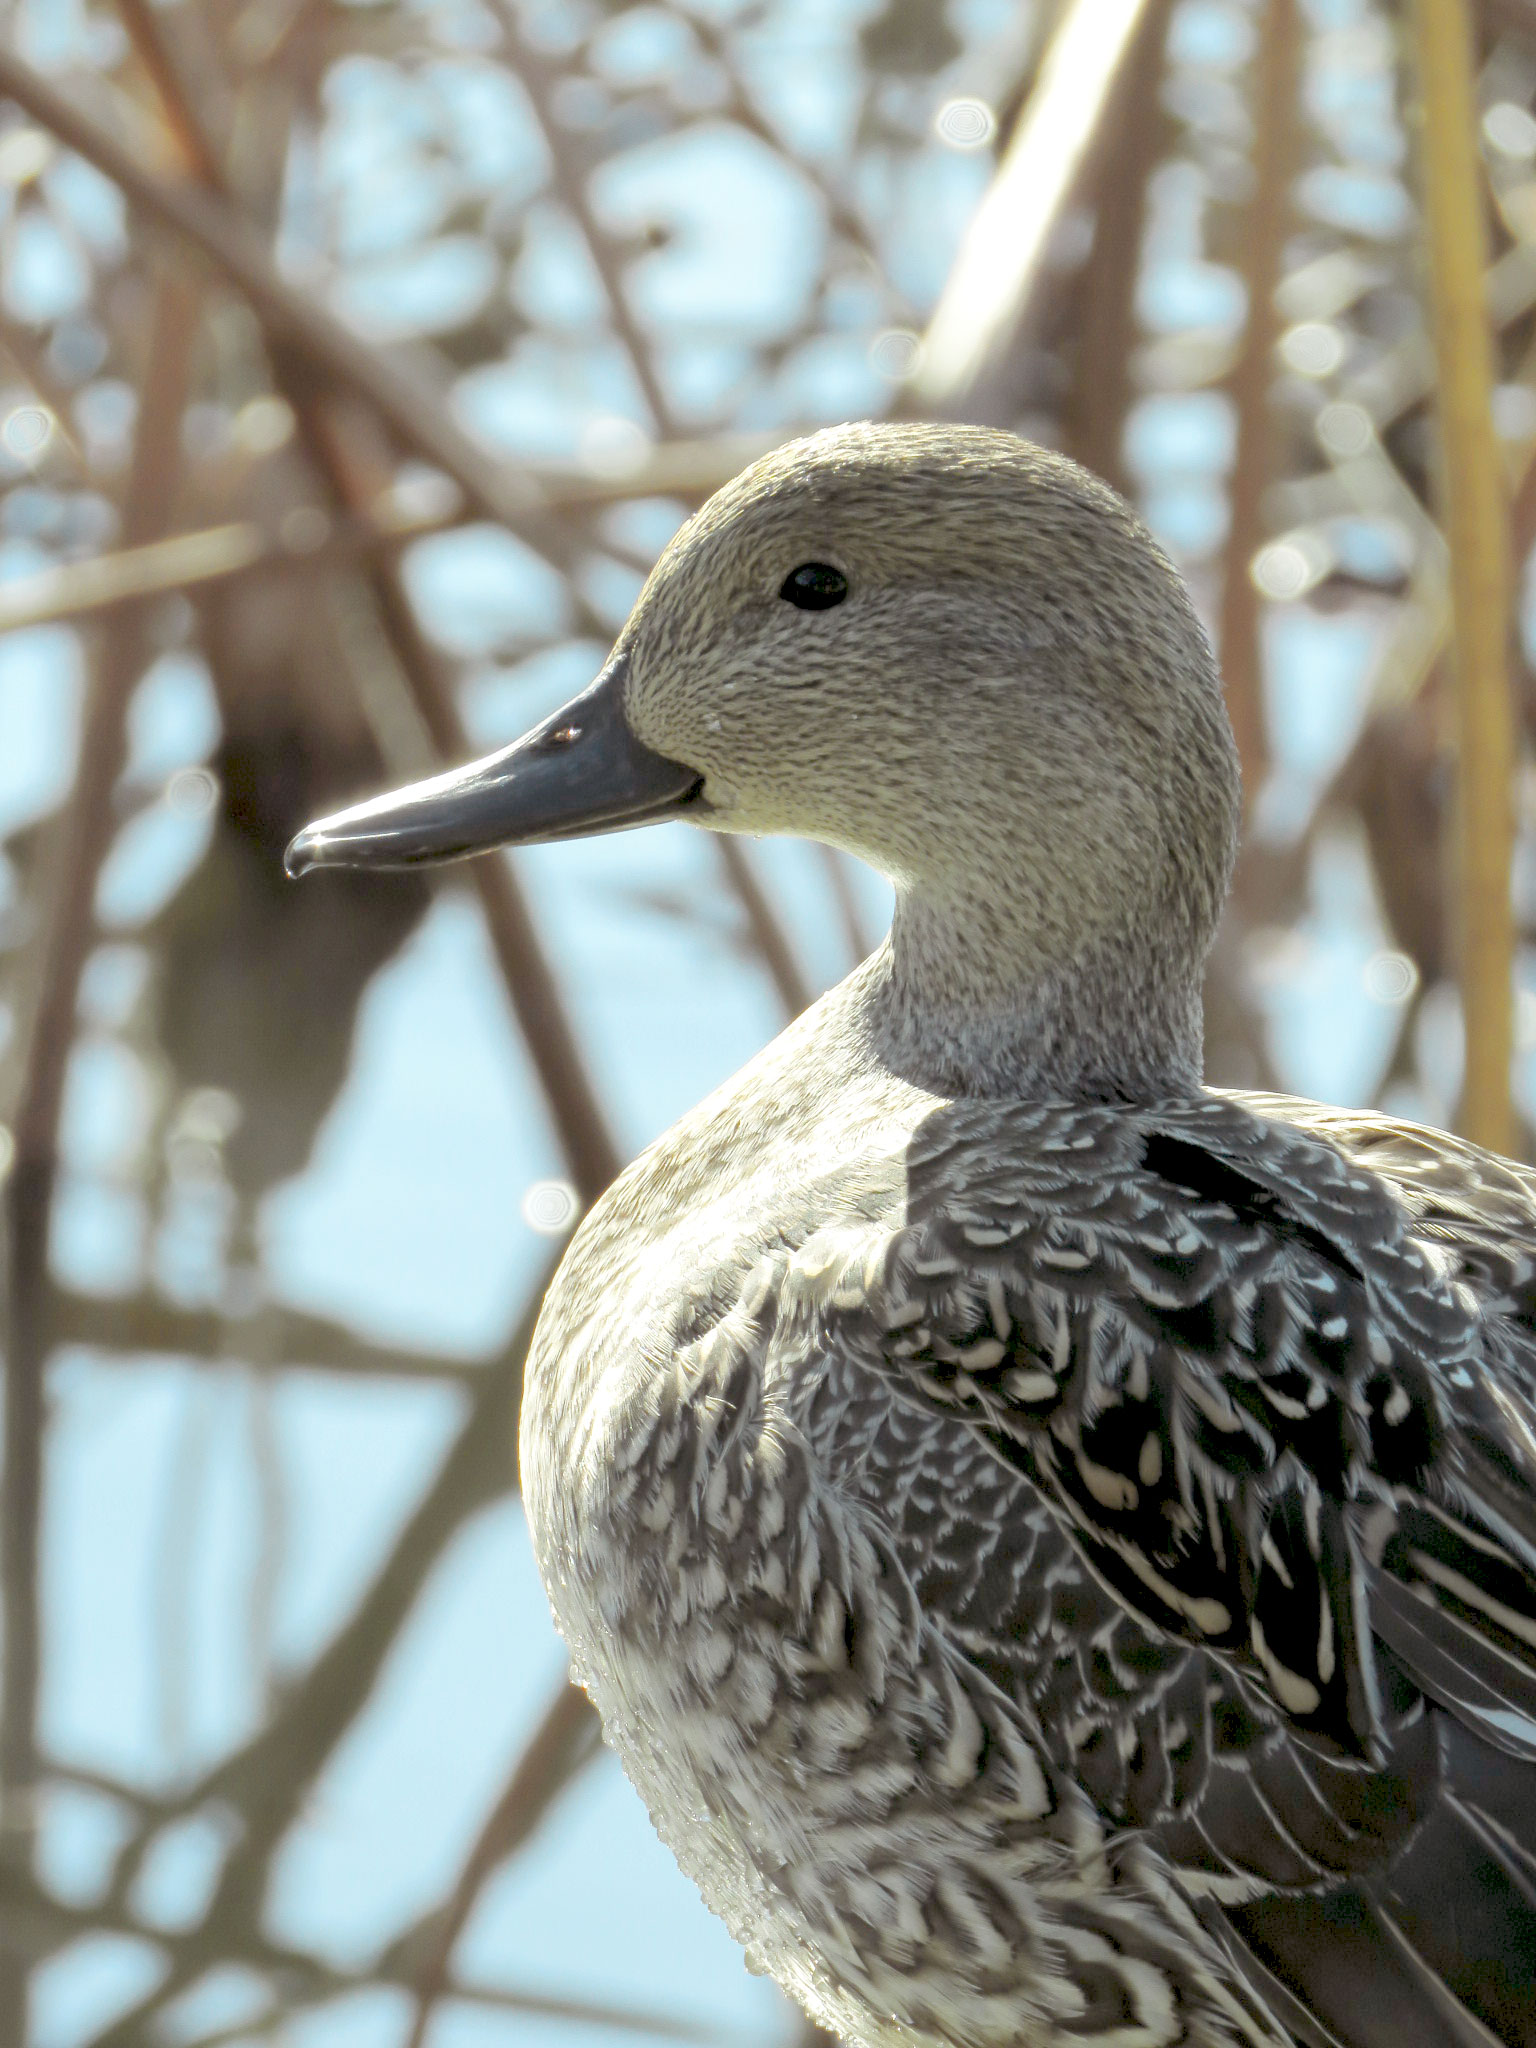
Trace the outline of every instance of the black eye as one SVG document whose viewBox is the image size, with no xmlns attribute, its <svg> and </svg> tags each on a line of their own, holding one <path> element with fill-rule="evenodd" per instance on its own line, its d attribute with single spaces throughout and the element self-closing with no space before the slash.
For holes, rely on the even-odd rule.
<svg viewBox="0 0 1536 2048">
<path fill-rule="evenodd" d="M 848 594 L 848 580 L 840 570 L 826 563 L 810 562 L 797 567 L 786 578 L 780 589 L 780 596 L 800 609 L 810 611 L 826 610 L 841 602 Z"/>
</svg>

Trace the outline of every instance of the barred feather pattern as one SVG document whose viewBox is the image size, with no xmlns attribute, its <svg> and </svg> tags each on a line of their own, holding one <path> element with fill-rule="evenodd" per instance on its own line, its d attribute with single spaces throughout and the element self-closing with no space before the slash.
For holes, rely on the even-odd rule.
<svg viewBox="0 0 1536 2048">
<path fill-rule="evenodd" d="M 651 1277 L 641 1362 L 566 1400 L 536 1386 L 524 1444 L 564 1440 L 527 1478 L 542 1566 L 579 1668 L 662 1833 L 750 1953 L 844 2040 L 876 2044 L 1371 2048 L 1536 2043 L 1536 1438 L 1536 1181 L 1441 1135 L 1279 1099 L 1207 1096 L 1147 1108 L 947 1102 L 914 1119 L 897 1171 L 863 1168 L 804 1199 L 805 1228 L 765 1225 L 753 1259 L 698 1264 L 681 1290 Z M 566 1320 L 551 1377 L 605 1325 L 590 1302 L 583 1336 Z M 1481 1954 L 1471 1953 L 1459 1887 L 1477 1890 Z"/>
</svg>

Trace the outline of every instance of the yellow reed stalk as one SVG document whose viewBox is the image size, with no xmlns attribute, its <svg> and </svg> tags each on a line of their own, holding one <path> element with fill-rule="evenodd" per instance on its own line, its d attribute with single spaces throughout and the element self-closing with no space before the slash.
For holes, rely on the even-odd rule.
<svg viewBox="0 0 1536 2048">
<path fill-rule="evenodd" d="M 1513 1148 L 1514 1124 L 1510 1098 L 1513 932 L 1509 885 L 1513 848 L 1514 722 L 1508 671 L 1510 576 L 1507 500 L 1491 409 L 1493 355 L 1483 282 L 1486 254 L 1482 186 L 1477 148 L 1478 114 L 1473 85 L 1473 29 L 1467 0 L 1414 0 L 1421 115 L 1420 176 L 1428 233 L 1429 280 L 1438 371 L 1442 520 L 1450 554 L 1457 741 L 1455 905 L 1467 1060 L 1458 1126 L 1473 1141 L 1506 1153 Z"/>
</svg>

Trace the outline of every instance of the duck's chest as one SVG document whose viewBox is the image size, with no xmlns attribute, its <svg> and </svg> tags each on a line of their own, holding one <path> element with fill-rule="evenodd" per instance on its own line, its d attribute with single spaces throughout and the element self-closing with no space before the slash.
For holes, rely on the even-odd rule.
<svg viewBox="0 0 1536 2048">
<path fill-rule="evenodd" d="M 571 1331 L 537 1360 L 524 1440 L 529 1505 L 541 1568 L 574 1664 L 661 1836 L 748 1953 L 842 2038 L 880 2048 L 990 2048 L 1018 2037 L 1021 1931 L 1033 1915 L 1040 1870 L 1055 1867 L 1081 1827 L 1012 1706 L 925 1612 L 930 1590 L 951 1599 L 987 1549 L 956 1506 L 965 1495 L 996 1531 L 1009 1528 L 1021 1568 L 1047 1537 L 1034 1504 L 982 1447 L 901 1405 L 882 1379 L 832 1344 L 816 1352 L 792 1304 L 794 1252 L 777 1246 L 760 1260 L 782 1283 L 770 1300 L 755 1268 L 659 1358 L 643 1344 L 618 1367 L 583 1349 L 592 1337 Z M 964 1930 L 975 1922 L 968 1872 L 996 1871 L 1014 1905 L 979 1962 Z M 573 1361 L 588 1377 L 585 1397 L 559 1399 Z"/>
<path fill-rule="evenodd" d="M 791 1504 L 773 1505 L 774 1489 L 798 1463 L 777 1450 L 804 1437 L 804 1407 L 823 1371 L 807 1316 L 791 1330 L 780 1283 L 785 1264 L 820 1233 L 893 1226 L 905 1204 L 905 1148 L 926 1100 L 841 1052 L 841 1038 L 812 1012 L 715 1098 L 700 1106 L 624 1173 L 584 1221 L 546 1298 L 529 1360 L 521 1432 L 524 1491 L 546 1589 L 578 1659 L 597 1667 L 607 1635 L 665 1607 L 680 1620 L 703 1610 L 718 1573 L 739 1568 L 758 1545 L 781 1550 Z"/>
<path fill-rule="evenodd" d="M 690 1212 L 636 1253 L 634 1237 L 601 1236 L 576 1294 L 555 1290 L 531 1360 L 523 1427 L 524 1489 L 540 1570 L 574 1665 L 662 1836 L 739 1938 L 780 1976 L 806 1970 L 822 1914 L 788 1909 L 786 1897 L 820 1883 L 827 1837 L 840 1827 L 850 1768 L 876 1769 L 883 1735 L 870 1721 L 867 1677 L 851 1663 L 850 1573 L 872 1587 L 871 1643 L 912 1627 L 912 1615 L 880 1611 L 880 1576 L 855 1504 L 825 1480 L 877 1421 L 885 1397 L 850 1368 L 806 1349 L 772 1289 L 810 1224 L 759 1215 L 750 1256 L 716 1218 Z M 889 1198 L 863 1176 L 863 1208 L 877 1211 Z"/>
<path fill-rule="evenodd" d="M 599 1690 L 609 1669 L 646 1663 L 649 1709 L 670 1717 L 720 1689 L 721 1610 L 727 1595 L 763 1579 L 776 1590 L 794 1569 L 817 1480 L 846 1462 L 889 1401 L 882 1389 L 821 1351 L 815 1307 L 794 1275 L 797 1253 L 829 1225 L 852 1232 L 887 1229 L 899 1202 L 898 1178 L 882 1164 L 857 1163 L 810 1186 L 786 1148 L 768 1149 L 731 1185 L 731 1199 L 700 1200 L 697 1188 L 667 1188 L 665 1170 L 621 1184 L 552 1287 L 531 1353 L 522 1425 L 523 1484 L 541 1573 L 579 1669 Z"/>
<path fill-rule="evenodd" d="M 1067 1991 L 1026 1960 L 1044 1879 L 1098 1840 L 1020 1707 L 1051 1660 L 1050 1602 L 1072 1560 L 1034 1492 L 969 1433 L 914 1409 L 856 1347 L 838 1341 L 848 1270 L 826 1254 L 876 1244 L 907 1220 L 901 1147 L 853 1146 L 837 1172 L 792 1179 L 764 1146 L 760 1184 L 743 1177 L 736 1207 L 679 1199 L 642 1169 L 597 1211 L 549 1301 L 531 1361 L 523 1428 L 524 1487 L 540 1568 L 575 1667 L 664 1841 L 750 1954 L 841 2037 L 884 2048 L 989 2048 L 1019 2038 L 1020 2015 Z M 1007 1894 L 971 1895 L 976 1870 L 994 1872 Z M 999 1645 L 995 1660 L 965 1648 L 984 1639 Z M 1079 1615 L 1092 1589 L 1072 1578 Z"/>
</svg>

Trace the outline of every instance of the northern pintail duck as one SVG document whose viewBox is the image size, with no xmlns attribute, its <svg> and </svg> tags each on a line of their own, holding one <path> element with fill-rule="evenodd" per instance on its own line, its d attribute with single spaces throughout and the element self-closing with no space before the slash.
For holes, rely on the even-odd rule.
<svg viewBox="0 0 1536 2048">
<path fill-rule="evenodd" d="M 1072 463 L 989 430 L 860 425 L 796 441 L 747 470 L 692 518 L 658 563 L 595 686 L 496 757 L 310 826 L 291 865 L 393 865 L 682 816 L 710 829 L 803 834 L 860 855 L 894 882 L 894 925 L 874 956 L 630 1166 L 584 1220 L 547 1295 L 528 1367 L 521 1470 L 540 1569 L 576 1669 L 662 1835 L 758 1966 L 839 2037 L 884 2048 L 1459 2047 L 1536 2039 L 1536 1177 L 1441 1133 L 1289 1099 L 1203 1088 L 1200 981 L 1233 861 L 1239 783 L 1217 672 L 1182 582 L 1127 506 Z"/>
</svg>

